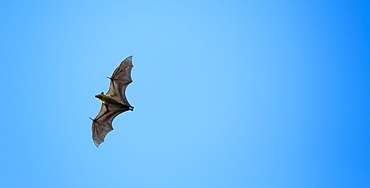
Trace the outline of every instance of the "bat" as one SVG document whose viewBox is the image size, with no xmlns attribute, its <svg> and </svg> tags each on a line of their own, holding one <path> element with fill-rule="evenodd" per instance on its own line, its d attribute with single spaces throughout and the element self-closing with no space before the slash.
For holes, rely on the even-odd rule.
<svg viewBox="0 0 370 188">
<path fill-rule="evenodd" d="M 127 87 L 132 81 L 131 75 L 131 71 L 133 67 L 132 60 L 132 56 L 130 56 L 121 62 L 121 63 L 115 70 L 110 78 L 110 88 L 106 94 L 102 93 L 94 96 L 101 101 L 102 105 L 99 113 L 94 119 L 90 118 L 93 121 L 92 126 L 92 138 L 94 142 L 97 147 L 103 142 L 106 136 L 109 132 L 113 130 L 112 123 L 113 119 L 118 115 L 126 111 L 133 111 L 134 107 L 130 105 L 125 95 L 125 91 Z"/>
</svg>

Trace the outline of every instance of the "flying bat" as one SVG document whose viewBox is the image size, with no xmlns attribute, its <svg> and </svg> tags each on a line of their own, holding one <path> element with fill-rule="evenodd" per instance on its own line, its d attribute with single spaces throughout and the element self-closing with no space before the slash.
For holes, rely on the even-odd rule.
<svg viewBox="0 0 370 188">
<path fill-rule="evenodd" d="M 115 70 L 110 78 L 110 88 L 106 94 L 102 93 L 94 96 L 102 102 L 101 110 L 95 118 L 95 119 L 89 118 L 93 120 L 92 127 L 92 138 L 94 142 L 97 147 L 103 142 L 106 136 L 109 132 L 113 130 L 112 122 L 115 117 L 123 112 L 130 110 L 133 111 L 134 107 L 130 105 L 125 95 L 125 91 L 127 87 L 132 81 L 131 75 L 131 71 L 133 67 L 132 60 L 132 56 L 130 56 L 121 62 L 121 63 Z"/>
</svg>

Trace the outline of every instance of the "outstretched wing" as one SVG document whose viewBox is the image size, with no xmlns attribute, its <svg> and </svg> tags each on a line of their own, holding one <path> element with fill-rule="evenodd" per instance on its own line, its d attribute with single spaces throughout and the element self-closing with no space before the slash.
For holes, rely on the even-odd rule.
<svg viewBox="0 0 370 188">
<path fill-rule="evenodd" d="M 131 75 L 131 71 L 133 67 L 132 60 L 132 56 L 129 56 L 129 57 L 122 61 L 120 65 L 116 68 L 110 79 L 110 87 L 108 93 L 107 91 L 107 95 L 109 95 L 114 98 L 117 99 L 126 105 L 131 106 L 127 100 L 127 99 L 125 95 L 125 91 L 127 87 L 132 81 Z"/>
<path fill-rule="evenodd" d="M 123 112 L 127 111 L 129 109 L 120 106 L 112 105 L 105 105 L 103 103 L 101 109 L 99 113 L 93 121 L 92 130 L 92 137 L 94 142 L 97 147 L 103 142 L 105 137 L 109 132 L 113 130 L 112 123 L 113 119 L 118 115 Z"/>
</svg>

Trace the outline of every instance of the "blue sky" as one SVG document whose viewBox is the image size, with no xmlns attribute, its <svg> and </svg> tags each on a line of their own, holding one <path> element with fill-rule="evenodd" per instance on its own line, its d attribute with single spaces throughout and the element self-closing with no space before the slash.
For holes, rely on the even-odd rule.
<svg viewBox="0 0 370 188">
<path fill-rule="evenodd" d="M 370 43 L 370 4 L 366 1 L 230 1 L 66 1 L 61 2 L 43 1 L 3 1 L 0 11 L 1 70 L 2 102 L 0 160 L 0 187 L 178 187 L 217 187 L 222 188 L 237 187 L 308 187 L 370 187 Z M 97 149 L 91 138 L 91 117 L 97 116 L 101 103 L 93 96 L 109 88 L 109 77 L 121 61 L 133 54 L 133 83 L 128 87 L 126 96 L 136 110 L 119 115 L 113 122 L 114 130 L 108 134 L 105 142 Z"/>
</svg>

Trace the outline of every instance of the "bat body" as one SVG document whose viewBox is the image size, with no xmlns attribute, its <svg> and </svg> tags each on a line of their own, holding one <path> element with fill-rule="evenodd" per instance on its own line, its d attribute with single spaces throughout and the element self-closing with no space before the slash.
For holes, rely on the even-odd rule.
<svg viewBox="0 0 370 188">
<path fill-rule="evenodd" d="M 106 94 L 102 93 L 94 96 L 102 102 L 101 110 L 98 115 L 93 119 L 92 128 L 92 137 L 94 142 L 97 147 L 104 141 L 105 137 L 109 132 L 113 130 L 112 122 L 115 117 L 123 112 L 135 109 L 129 103 L 126 98 L 125 93 L 126 88 L 132 81 L 131 75 L 132 63 L 132 55 L 121 62 L 121 63 L 115 70 L 110 78 L 110 88 Z"/>
</svg>

